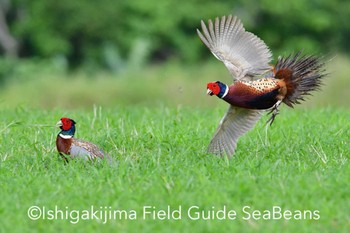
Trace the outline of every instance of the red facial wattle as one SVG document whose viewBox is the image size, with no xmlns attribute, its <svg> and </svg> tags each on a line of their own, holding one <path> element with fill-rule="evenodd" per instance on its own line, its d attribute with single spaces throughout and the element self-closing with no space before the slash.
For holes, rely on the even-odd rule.
<svg viewBox="0 0 350 233">
<path fill-rule="evenodd" d="M 69 118 L 61 118 L 62 126 L 61 126 L 63 131 L 64 129 L 65 131 L 69 130 L 72 126 L 73 123 L 71 119 Z"/>
<path fill-rule="evenodd" d="M 212 92 L 209 94 L 214 95 L 212 94 L 217 95 L 220 93 L 220 88 L 219 84 L 215 82 L 212 82 L 207 84 L 207 89 L 211 91 Z"/>
</svg>

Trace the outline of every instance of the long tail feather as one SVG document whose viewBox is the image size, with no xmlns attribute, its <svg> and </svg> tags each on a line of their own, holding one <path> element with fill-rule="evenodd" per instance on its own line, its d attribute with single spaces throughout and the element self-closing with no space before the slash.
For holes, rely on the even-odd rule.
<svg viewBox="0 0 350 233">
<path fill-rule="evenodd" d="M 322 84 L 322 78 L 326 75 L 324 67 L 325 63 L 322 59 L 315 56 L 310 55 L 308 56 L 302 55 L 302 51 L 289 56 L 285 58 L 279 57 L 275 68 L 276 71 L 275 78 L 284 80 L 286 84 L 287 90 L 286 94 L 283 100 L 285 104 L 291 107 L 296 104 L 300 104 L 300 101 L 304 101 L 305 96 L 310 95 L 312 91 L 318 90 Z"/>
</svg>

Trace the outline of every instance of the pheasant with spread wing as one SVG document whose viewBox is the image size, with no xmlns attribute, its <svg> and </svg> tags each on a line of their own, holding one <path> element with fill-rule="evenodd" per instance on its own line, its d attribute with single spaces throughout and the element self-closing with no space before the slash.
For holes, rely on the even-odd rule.
<svg viewBox="0 0 350 233">
<path fill-rule="evenodd" d="M 207 83 L 207 95 L 215 95 L 225 101 L 230 105 L 227 112 L 221 121 L 215 134 L 209 145 L 208 152 L 221 156 L 225 155 L 230 157 L 234 154 L 237 144 L 238 138 L 254 127 L 257 121 L 261 118 L 263 110 L 270 109 L 271 113 L 270 124 L 272 124 L 278 112 L 280 104 L 284 103 L 290 107 L 299 103 L 312 91 L 319 89 L 322 79 L 325 75 L 324 70 L 324 62 L 319 58 L 315 56 L 305 56 L 300 52 L 284 57 L 279 57 L 275 66 L 269 65 L 272 55 L 269 49 L 263 41 L 253 34 L 246 31 L 238 18 L 231 16 L 214 19 L 214 23 L 209 19 L 208 26 L 201 20 L 202 31 L 197 29 L 197 33 L 202 41 L 210 50 L 216 58 L 223 62 L 233 77 L 233 84 L 229 86 L 219 81 Z"/>
</svg>

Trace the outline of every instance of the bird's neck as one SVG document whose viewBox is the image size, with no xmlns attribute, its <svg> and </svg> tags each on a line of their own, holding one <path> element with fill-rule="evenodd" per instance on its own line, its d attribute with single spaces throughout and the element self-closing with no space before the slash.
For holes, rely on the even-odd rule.
<svg viewBox="0 0 350 233">
<path fill-rule="evenodd" d="M 217 98 L 218 97 L 222 99 L 224 99 L 227 95 L 229 91 L 229 87 L 225 84 L 221 84 L 220 88 L 220 92 L 221 93 L 217 94 Z"/>
<path fill-rule="evenodd" d="M 75 126 L 73 126 L 68 130 L 63 130 L 57 135 L 60 137 L 64 139 L 70 139 L 74 137 L 75 131 Z"/>
<path fill-rule="evenodd" d="M 60 137 L 64 139 L 69 139 L 73 138 L 74 135 L 70 135 L 61 133 L 59 133 L 59 137 Z"/>
</svg>

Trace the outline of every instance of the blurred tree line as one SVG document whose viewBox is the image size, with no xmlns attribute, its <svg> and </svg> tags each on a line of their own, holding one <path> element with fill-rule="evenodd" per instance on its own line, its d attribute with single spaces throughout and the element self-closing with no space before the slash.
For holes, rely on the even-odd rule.
<svg viewBox="0 0 350 233">
<path fill-rule="evenodd" d="M 127 66 L 138 67 L 150 62 L 160 62 L 175 58 L 188 63 L 194 63 L 199 61 L 204 57 L 211 56 L 196 35 L 196 28 L 200 27 L 200 20 L 231 14 L 238 15 L 248 30 L 256 34 L 268 44 L 275 55 L 301 49 L 315 53 L 323 52 L 329 54 L 338 51 L 348 53 L 350 49 L 348 41 L 350 37 L 350 26 L 349 22 L 350 8 L 350 1 L 342 0 L 299 0 L 287 1 L 265 0 L 258 1 L 252 0 L 188 0 L 184 1 L 174 0 L 103 0 L 97 1 L 77 0 L 0 0 L 0 52 L 3 56 L 23 58 L 56 58 L 63 61 L 71 68 L 79 67 L 85 65 L 108 68 L 113 71 L 118 71 Z"/>
</svg>

